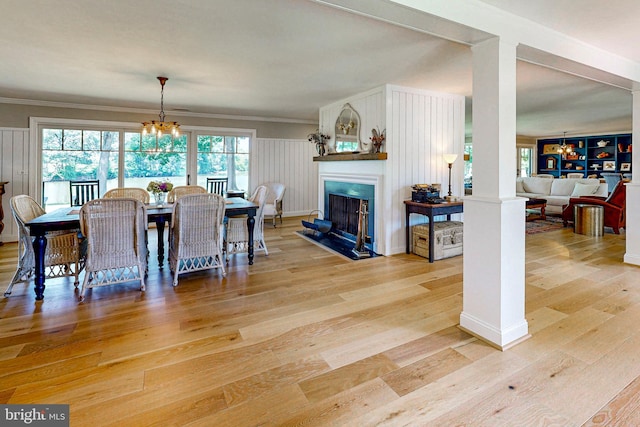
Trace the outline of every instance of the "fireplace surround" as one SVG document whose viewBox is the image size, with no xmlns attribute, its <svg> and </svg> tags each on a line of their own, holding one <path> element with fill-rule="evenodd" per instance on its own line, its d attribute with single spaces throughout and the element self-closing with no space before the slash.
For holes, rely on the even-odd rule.
<svg viewBox="0 0 640 427">
<path fill-rule="evenodd" d="M 379 217 L 380 208 L 377 202 L 380 198 L 381 176 L 377 175 L 322 173 L 320 176 L 321 200 L 319 204 L 322 208 L 325 219 L 329 219 L 334 225 L 334 233 L 344 239 L 352 241 L 355 246 L 358 221 L 359 200 L 366 200 L 368 204 L 368 226 L 366 233 L 368 237 L 366 245 L 367 249 L 377 252 L 379 235 L 381 236 L 380 230 Z"/>
<path fill-rule="evenodd" d="M 369 241 L 364 243 L 368 249 L 372 249 L 375 241 L 375 187 L 369 184 L 335 181 L 325 181 L 325 188 L 324 195 L 325 199 L 324 208 L 324 212 L 325 220 L 331 221 L 333 225 L 333 232 L 339 236 L 348 240 L 355 242 L 358 230 L 360 200 L 368 201 L 369 211 L 368 229 L 365 231 Z"/>
</svg>

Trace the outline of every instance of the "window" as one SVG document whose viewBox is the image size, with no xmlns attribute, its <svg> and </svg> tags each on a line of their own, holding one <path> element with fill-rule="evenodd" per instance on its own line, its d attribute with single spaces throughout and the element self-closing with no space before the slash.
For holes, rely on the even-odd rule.
<svg viewBox="0 0 640 427">
<path fill-rule="evenodd" d="M 159 137 L 152 135 L 143 135 L 139 132 L 125 132 L 124 137 L 124 187 L 137 187 L 146 189 L 149 182 L 155 180 L 169 181 L 175 185 L 186 185 L 187 167 L 187 136 L 183 135 L 174 138 L 170 133 Z"/>
<path fill-rule="evenodd" d="M 464 180 L 465 194 L 470 194 L 470 190 L 472 187 L 472 155 L 473 149 L 471 143 L 465 143 L 464 152 Z"/>
<path fill-rule="evenodd" d="M 43 206 L 50 208 L 56 208 L 62 206 L 69 206 L 69 180 L 98 180 L 102 183 L 117 182 L 118 176 L 119 132 L 95 130 L 45 128 L 42 133 L 42 178 Z M 107 188 L 101 185 L 101 195 Z"/>
<path fill-rule="evenodd" d="M 518 147 L 517 152 L 518 150 L 518 176 L 522 177 L 526 177 L 531 176 L 532 168 L 532 157 L 533 149 L 529 147 Z"/>
<path fill-rule="evenodd" d="M 209 177 L 228 177 L 228 190 L 249 190 L 249 176 L 248 178 L 249 167 L 250 136 L 241 135 L 228 135 L 198 134 L 197 139 L 197 184 L 206 188 L 206 179 Z"/>
<path fill-rule="evenodd" d="M 108 190 L 117 187 L 136 187 L 146 189 L 150 181 L 159 179 L 168 180 L 177 185 L 185 185 L 187 174 L 187 158 L 188 136 L 184 135 L 175 138 L 170 135 L 164 135 L 158 138 L 154 135 L 143 136 L 139 130 L 134 132 L 121 129 L 106 130 L 42 127 L 42 155 L 41 159 L 42 181 L 42 196 L 43 206 L 48 211 L 70 204 L 69 181 L 99 180 L 100 197 Z"/>
<path fill-rule="evenodd" d="M 150 180 L 168 180 L 175 185 L 198 184 L 206 187 L 206 177 L 228 177 L 228 190 L 249 190 L 249 157 L 251 141 L 255 136 L 255 131 L 250 129 L 232 129 L 200 128 L 196 131 L 184 130 L 178 138 L 168 134 L 158 138 L 152 135 L 142 135 L 140 127 L 137 123 L 123 123 L 82 120 L 32 118 L 30 127 L 39 135 L 31 165 L 40 176 L 41 186 L 34 191 L 41 194 L 43 205 L 47 211 L 70 205 L 69 196 L 69 180 L 100 180 L 100 197 L 109 189 L 119 187 L 136 187 L 146 189 Z M 196 174 L 197 180 L 189 179 Z"/>
</svg>

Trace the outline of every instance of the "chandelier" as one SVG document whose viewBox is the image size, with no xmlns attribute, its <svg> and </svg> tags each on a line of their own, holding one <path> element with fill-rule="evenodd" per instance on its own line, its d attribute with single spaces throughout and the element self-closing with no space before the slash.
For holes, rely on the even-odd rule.
<svg viewBox="0 0 640 427">
<path fill-rule="evenodd" d="M 168 77 L 157 77 L 161 85 L 161 110 L 159 115 L 160 121 L 143 122 L 142 134 L 145 135 L 150 134 L 158 136 L 156 137 L 161 137 L 163 133 L 171 133 L 175 137 L 179 136 L 179 129 L 180 125 L 176 122 L 165 122 L 165 116 L 163 102 L 165 84 L 168 79 Z"/>
<path fill-rule="evenodd" d="M 573 147 L 566 145 L 566 132 L 564 132 L 562 144 L 563 145 L 559 146 L 557 152 L 563 156 L 572 153 L 573 149 Z"/>
</svg>

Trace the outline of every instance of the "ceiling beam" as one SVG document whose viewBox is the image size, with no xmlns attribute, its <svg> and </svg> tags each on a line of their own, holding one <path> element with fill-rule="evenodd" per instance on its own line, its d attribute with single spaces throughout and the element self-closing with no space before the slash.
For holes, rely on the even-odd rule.
<svg viewBox="0 0 640 427">
<path fill-rule="evenodd" d="M 483 41 L 496 36 L 519 45 L 517 52 L 518 59 L 581 77 L 633 91 L 640 81 L 640 64 L 578 40 L 527 19 L 510 13 L 478 0 L 385 0 L 376 2 L 353 0 L 312 0 L 317 2 L 369 17 L 409 28 L 452 41 L 472 46 Z"/>
</svg>

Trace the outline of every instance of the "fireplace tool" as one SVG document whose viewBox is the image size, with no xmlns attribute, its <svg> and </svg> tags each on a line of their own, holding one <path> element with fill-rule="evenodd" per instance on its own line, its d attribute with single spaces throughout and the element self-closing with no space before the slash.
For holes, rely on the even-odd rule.
<svg viewBox="0 0 640 427">
<path fill-rule="evenodd" d="M 302 220 L 302 224 L 305 228 L 304 232 L 306 233 L 307 230 L 311 230 L 314 235 L 320 235 L 326 233 L 330 231 L 333 225 L 331 221 L 326 220 L 318 218 L 313 218 L 313 222 L 311 222 L 311 218 L 313 214 L 319 214 L 323 216 L 322 211 L 318 210 L 314 210 L 310 213 L 307 221 Z"/>
<path fill-rule="evenodd" d="M 356 239 L 356 244 L 352 252 L 359 258 L 371 257 L 370 251 L 366 247 L 368 224 L 368 200 L 360 200 L 360 204 L 358 214 L 359 214 L 358 223 L 358 227 Z"/>
</svg>

